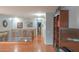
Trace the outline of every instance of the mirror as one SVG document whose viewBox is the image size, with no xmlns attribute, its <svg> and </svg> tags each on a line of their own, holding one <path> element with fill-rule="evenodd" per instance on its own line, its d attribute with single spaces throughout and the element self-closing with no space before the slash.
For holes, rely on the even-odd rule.
<svg viewBox="0 0 79 59">
<path fill-rule="evenodd" d="M 4 20 L 3 23 L 3 27 L 7 27 L 8 24 L 6 20 Z"/>
</svg>

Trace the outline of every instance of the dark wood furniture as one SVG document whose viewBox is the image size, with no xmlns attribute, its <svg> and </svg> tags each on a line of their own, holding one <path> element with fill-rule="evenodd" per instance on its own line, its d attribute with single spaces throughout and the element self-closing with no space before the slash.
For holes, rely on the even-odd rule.
<svg viewBox="0 0 79 59">
<path fill-rule="evenodd" d="M 61 34 L 60 41 L 60 47 L 65 47 L 73 51 L 74 52 L 78 52 L 79 50 L 79 29 L 67 28 L 63 29 L 65 28 L 61 29 L 60 34 Z"/>
<path fill-rule="evenodd" d="M 68 18 L 69 14 L 68 10 L 59 10 L 55 16 L 54 19 L 54 47 L 57 48 L 60 46 L 60 37 L 61 33 L 60 35 L 60 29 L 63 28 L 68 28 Z"/>
<path fill-rule="evenodd" d="M 54 16 L 54 46 L 57 50 L 58 52 L 59 48 L 64 48 L 65 50 L 65 48 L 70 50 L 74 52 L 78 52 L 79 50 L 79 29 L 74 28 L 70 28 L 68 27 L 69 21 L 68 22 L 69 16 L 69 11 L 67 10 L 62 10 L 58 11 L 58 14 L 56 14 L 55 18 Z"/>
</svg>

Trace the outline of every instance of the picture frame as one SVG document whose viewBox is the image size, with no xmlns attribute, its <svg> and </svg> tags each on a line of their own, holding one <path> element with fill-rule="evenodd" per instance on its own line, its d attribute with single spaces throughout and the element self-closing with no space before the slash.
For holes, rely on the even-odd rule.
<svg viewBox="0 0 79 59">
<path fill-rule="evenodd" d="M 17 28 L 23 28 L 23 22 L 18 22 L 17 24 Z"/>
<path fill-rule="evenodd" d="M 30 23 L 27 23 L 27 27 L 33 27 L 33 23 L 32 22 L 28 22 Z"/>
</svg>

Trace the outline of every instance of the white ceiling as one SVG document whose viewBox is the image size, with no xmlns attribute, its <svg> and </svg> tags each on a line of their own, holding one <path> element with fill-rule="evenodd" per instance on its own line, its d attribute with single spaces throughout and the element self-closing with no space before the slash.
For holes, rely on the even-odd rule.
<svg viewBox="0 0 79 59">
<path fill-rule="evenodd" d="M 56 11 L 54 10 L 58 7 L 56 6 L 0 6 L 0 14 L 10 15 L 19 16 L 25 17 L 32 16 L 34 16 L 31 14 L 40 12 L 43 13 L 41 12 L 45 13 L 48 12 L 52 12 L 52 13 Z"/>
</svg>

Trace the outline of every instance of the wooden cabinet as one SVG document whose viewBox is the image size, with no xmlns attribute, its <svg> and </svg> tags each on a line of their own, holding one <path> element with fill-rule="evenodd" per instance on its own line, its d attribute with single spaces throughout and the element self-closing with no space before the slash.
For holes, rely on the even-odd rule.
<svg viewBox="0 0 79 59">
<path fill-rule="evenodd" d="M 60 31 L 61 37 L 59 38 L 61 38 L 60 42 L 60 46 L 61 48 L 65 47 L 70 50 L 74 52 L 78 52 L 79 50 L 79 29 L 75 28 L 64 28 L 66 29 L 61 29 L 61 33 Z"/>
<path fill-rule="evenodd" d="M 59 48 L 62 48 L 60 49 L 64 48 L 63 51 L 65 49 L 66 51 L 66 49 L 74 52 L 78 52 L 79 50 L 79 46 L 78 48 L 79 42 L 79 29 L 75 28 L 70 28 L 68 27 L 69 21 L 69 11 L 67 10 L 61 10 L 57 13 L 59 14 L 56 14 L 55 18 L 54 16 L 54 46 L 58 52 Z M 68 52 L 69 52 L 69 51 L 68 50 Z"/>
<path fill-rule="evenodd" d="M 64 28 L 68 27 L 68 20 L 69 16 L 68 18 L 69 15 L 68 10 L 60 10 L 59 21 L 60 25 L 59 23 L 60 27 Z"/>
<path fill-rule="evenodd" d="M 68 10 L 61 10 L 57 13 L 59 14 L 55 16 L 54 19 L 54 47 L 57 47 L 55 48 L 59 47 L 60 43 L 60 29 L 63 28 L 68 28 L 68 20 L 69 16 L 68 18 L 69 14 Z"/>
</svg>

